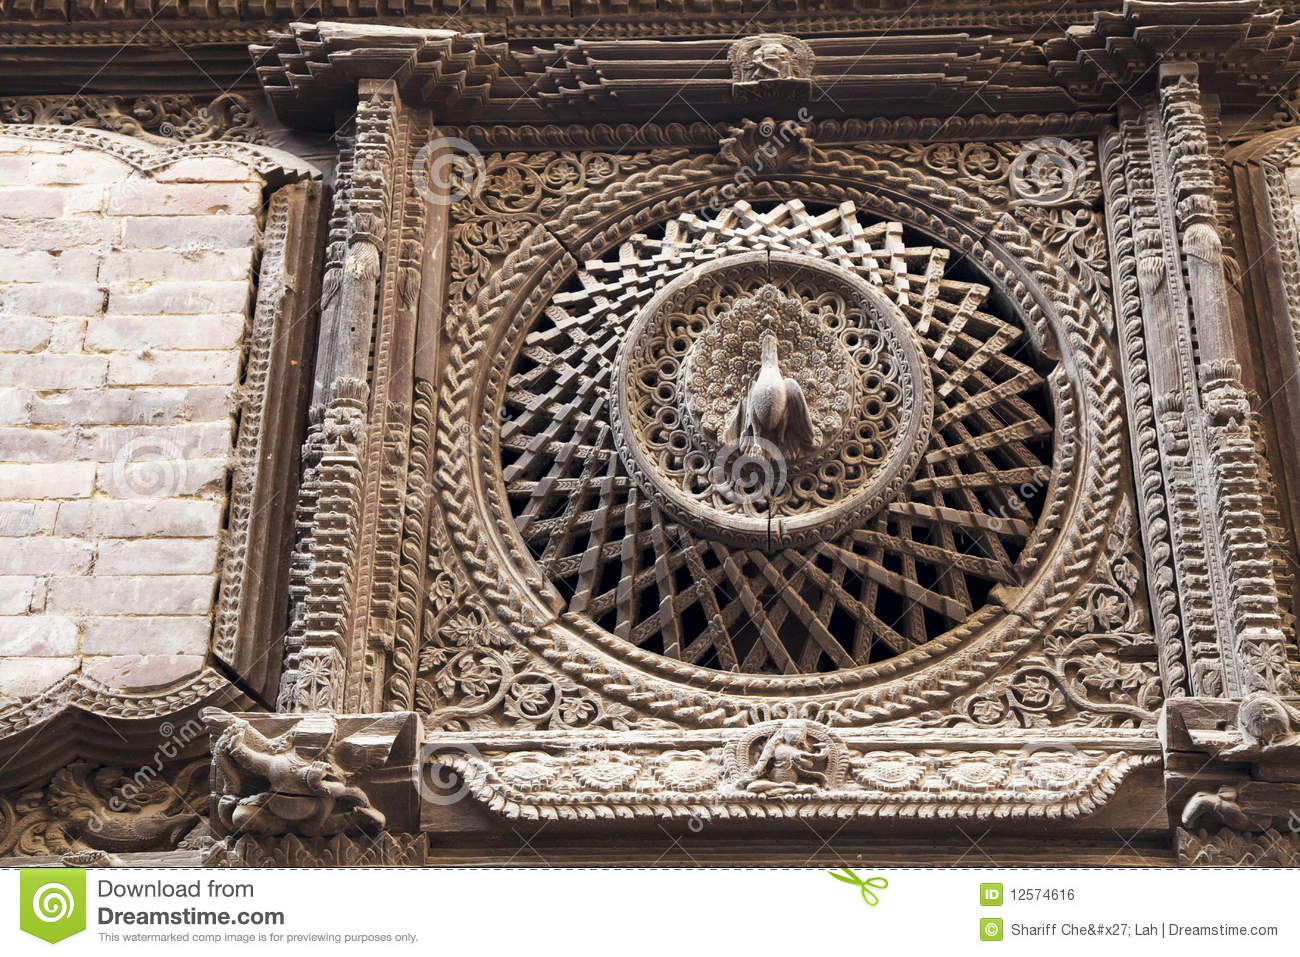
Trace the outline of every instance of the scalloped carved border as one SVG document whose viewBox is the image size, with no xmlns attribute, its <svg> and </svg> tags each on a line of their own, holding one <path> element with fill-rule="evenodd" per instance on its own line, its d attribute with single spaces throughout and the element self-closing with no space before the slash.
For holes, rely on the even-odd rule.
<svg viewBox="0 0 1300 957">
<path fill-rule="evenodd" d="M 17 124 L 0 124 L 0 134 L 24 139 L 67 142 L 108 153 L 141 172 L 158 171 L 185 159 L 213 157 L 228 159 L 246 166 L 261 175 L 270 188 L 287 182 L 321 179 L 320 171 L 292 154 L 270 147 L 230 141 L 216 141 L 185 143 L 159 148 L 121 134 L 87 128 Z"/>
</svg>

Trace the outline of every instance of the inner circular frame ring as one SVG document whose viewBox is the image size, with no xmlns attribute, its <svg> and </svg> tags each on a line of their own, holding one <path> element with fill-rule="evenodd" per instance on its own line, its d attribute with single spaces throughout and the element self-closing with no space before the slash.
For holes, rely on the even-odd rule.
<svg viewBox="0 0 1300 957">
<path fill-rule="evenodd" d="M 741 547 L 786 548 L 833 536 L 870 517 L 896 495 L 914 473 L 928 443 L 934 408 L 934 387 L 920 343 L 901 310 L 864 279 L 844 267 L 811 257 L 778 252 L 750 251 L 721 257 L 707 264 L 690 268 L 663 287 L 640 312 L 620 346 L 612 372 L 611 390 L 614 394 L 613 439 L 623 463 L 640 487 L 676 519 L 706 535 Z M 720 272 L 766 267 L 768 263 L 792 270 L 824 273 L 838 286 L 862 299 L 863 312 L 876 318 L 881 332 L 891 340 L 900 361 L 899 382 L 903 395 L 903 416 L 886 458 L 869 481 L 840 502 L 802 514 L 772 518 L 723 512 L 692 497 L 663 479 L 629 427 L 628 366 L 633 349 L 649 325 L 667 305 L 693 285 Z"/>
</svg>

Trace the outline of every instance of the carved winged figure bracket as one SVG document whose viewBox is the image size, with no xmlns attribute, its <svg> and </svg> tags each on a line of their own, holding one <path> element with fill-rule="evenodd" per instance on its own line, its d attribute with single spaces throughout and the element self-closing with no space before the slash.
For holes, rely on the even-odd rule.
<svg viewBox="0 0 1300 957">
<path fill-rule="evenodd" d="M 210 707 L 201 714 L 212 738 L 212 798 L 214 831 L 219 835 L 247 835 L 258 838 L 290 834 L 312 837 L 411 830 L 414 824 L 415 786 L 412 768 L 422 732 L 416 715 L 401 713 L 343 717 L 322 713 L 301 716 L 235 715 Z"/>
</svg>

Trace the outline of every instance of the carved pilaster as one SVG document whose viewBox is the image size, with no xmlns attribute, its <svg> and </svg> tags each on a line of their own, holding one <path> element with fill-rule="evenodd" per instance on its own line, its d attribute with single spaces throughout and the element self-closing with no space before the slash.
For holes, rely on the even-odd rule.
<svg viewBox="0 0 1300 957">
<path fill-rule="evenodd" d="M 310 590 L 316 509 L 319 499 L 319 470 L 324 410 L 322 405 L 313 405 L 308 411 L 307 434 L 301 450 L 302 474 L 294 511 L 295 543 L 289 562 L 289 594 L 291 617 L 284 639 L 284 661 L 276 707 L 278 711 L 292 710 L 297 691 L 298 678 L 306 626 L 307 600 Z"/>
<path fill-rule="evenodd" d="M 351 191 L 355 154 L 355 137 L 341 135 L 335 173 L 334 200 L 329 218 L 325 265 L 322 283 L 322 318 L 313 390 L 313 405 L 324 404 L 333 372 L 333 363 L 338 347 L 339 325 L 339 296 L 347 257 L 350 216 L 349 198 Z"/>
<path fill-rule="evenodd" d="M 354 622 L 353 656 L 362 656 L 350 673 L 347 694 L 349 709 L 382 708 L 390 664 L 396 653 L 400 556 L 407 501 L 407 474 L 412 422 L 413 380 L 412 356 L 416 338 L 416 313 L 421 280 L 425 212 L 420 189 L 424 186 L 417 162 L 393 163 L 389 188 L 391 219 L 386 235 L 384 263 L 378 292 L 373 357 L 371 365 L 372 413 L 367 427 L 369 444 L 376 450 L 377 460 L 367 476 L 358 594 Z M 427 114 L 395 107 L 391 125 L 394 155 L 417 155 L 428 126 Z"/>
<path fill-rule="evenodd" d="M 343 708 L 360 709 L 368 655 L 367 617 L 374 560 L 378 490 L 385 452 L 383 439 L 388 400 L 386 385 L 392 323 L 385 322 L 385 303 L 391 296 L 391 286 L 381 291 L 381 279 L 391 267 L 390 213 L 395 179 L 402 175 L 393 158 L 403 145 L 400 105 L 392 83 L 375 80 L 360 83 L 352 189 L 350 194 L 351 224 L 341 297 L 347 316 L 365 317 L 365 335 L 356 334 L 339 353 L 338 374 L 365 379 L 370 389 L 371 407 L 362 424 L 371 458 L 358 480 L 357 539 L 351 557 L 357 580 L 346 611 L 348 638 L 343 649 L 346 671 Z"/>
<path fill-rule="evenodd" d="M 313 395 L 313 425 L 304 448 L 304 481 L 299 503 L 299 534 L 291 588 L 296 611 L 286 639 L 286 669 L 278 705 L 283 710 L 344 710 L 349 675 L 358 673 L 363 659 L 354 628 L 363 510 L 372 443 L 367 441 L 366 425 L 371 399 L 368 379 L 378 283 L 388 224 L 388 192 L 393 162 L 393 123 L 395 95 L 389 83 L 363 82 L 355 124 L 356 137 L 349 161 L 344 164 L 343 188 L 330 227 L 329 259 L 324 282 L 324 308 Z"/>
<path fill-rule="evenodd" d="M 350 630 L 350 613 L 355 597 L 356 555 L 364 476 L 365 446 L 364 421 L 369 389 L 363 380 L 343 377 L 336 382 L 322 422 L 318 496 L 314 527 L 311 576 L 307 588 L 305 629 L 296 690 L 290 710 L 341 710 Z"/>
<path fill-rule="evenodd" d="M 294 453 L 303 425 L 310 348 L 315 284 L 321 264 L 316 244 L 322 217 L 322 188 L 317 182 L 285 186 L 271 196 L 265 228 L 260 280 L 240 401 L 239 423 L 225 554 L 212 651 L 265 700 L 274 700 L 284 651 L 277 647 L 286 613 L 286 585 L 293 572 L 285 569 L 281 557 L 292 540 L 293 522 L 280 503 L 295 488 Z M 313 475 L 319 455 L 317 450 L 310 455 Z M 308 498 L 314 508 L 315 488 Z"/>
<path fill-rule="evenodd" d="M 1253 435 L 1253 409 L 1244 388 L 1234 346 L 1222 242 L 1218 232 L 1215 187 L 1205 118 L 1194 64 L 1181 64 L 1162 67 L 1160 97 L 1162 124 L 1175 201 L 1175 215 L 1184 256 L 1199 359 L 1199 382 L 1208 448 L 1207 472 L 1199 477 L 1207 488 L 1218 545 L 1218 559 L 1227 606 L 1219 615 L 1230 624 L 1231 633 L 1221 637 L 1232 666 L 1225 669 L 1226 692 L 1234 696 L 1260 690 L 1285 693 L 1291 685 L 1273 570 L 1273 556 L 1263 513 L 1262 486 Z"/>
<path fill-rule="evenodd" d="M 415 319 L 410 364 L 412 394 L 406 486 L 398 574 L 398 587 L 393 652 L 384 692 L 385 707 L 397 709 L 413 707 L 422 623 L 427 597 L 431 513 L 434 493 L 433 440 L 438 397 L 436 383 L 447 296 L 447 266 L 449 221 L 453 183 L 440 181 L 423 168 L 413 169 L 407 195 L 405 224 L 421 223 L 418 237 L 403 243 L 401 271 L 398 292 L 405 310 Z M 437 151 L 428 149 L 429 163 L 436 162 Z"/>
<path fill-rule="evenodd" d="M 1142 493 L 1148 569 L 1158 612 L 1166 695 L 1195 694 L 1218 695 L 1222 686 L 1205 543 L 1191 462 L 1191 439 L 1184 395 L 1191 376 L 1186 319 L 1169 268 L 1146 124 L 1136 112 L 1123 118 L 1110 165 L 1116 168 L 1115 178 L 1108 177 L 1108 196 L 1115 237 L 1124 357 L 1135 446 L 1135 464 Z"/>
<path fill-rule="evenodd" d="M 336 169 L 334 201 L 328 223 L 328 235 L 322 287 L 322 311 L 306 436 L 301 451 L 302 473 L 294 514 L 295 542 L 290 558 L 289 589 L 291 616 L 284 640 L 284 663 L 277 706 L 278 711 L 293 711 L 307 620 L 308 598 L 311 591 L 316 516 L 320 495 L 320 474 L 325 406 L 329 400 L 334 356 L 337 352 L 341 319 L 339 294 L 347 255 L 348 199 L 352 179 L 354 144 L 351 138 L 341 138 L 339 157 Z"/>
</svg>

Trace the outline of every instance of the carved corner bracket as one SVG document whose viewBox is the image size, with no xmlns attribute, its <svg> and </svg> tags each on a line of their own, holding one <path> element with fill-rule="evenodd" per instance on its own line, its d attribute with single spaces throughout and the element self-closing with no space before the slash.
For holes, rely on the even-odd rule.
<svg viewBox="0 0 1300 957">
<path fill-rule="evenodd" d="M 1300 861 L 1300 748 L 1300 698 L 1285 698 L 1258 691 L 1239 701 L 1187 698 L 1171 699 L 1166 705 L 1160 728 L 1165 751 L 1167 799 L 1172 820 L 1176 821 L 1180 862 L 1188 864 L 1295 864 Z"/>
<path fill-rule="evenodd" d="M 324 712 L 304 715 L 232 714 L 214 708 L 202 713 L 212 741 L 211 802 L 212 831 L 219 839 L 205 854 L 206 865 L 282 864 L 421 863 L 403 859 L 415 852 L 412 835 L 418 832 L 418 757 L 423 734 L 419 717 L 411 712 L 338 716 Z"/>
</svg>

